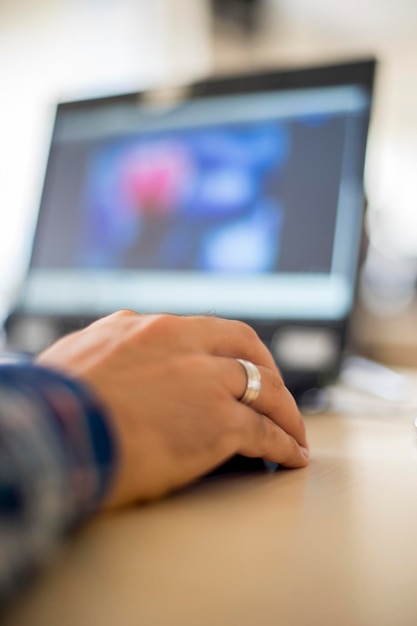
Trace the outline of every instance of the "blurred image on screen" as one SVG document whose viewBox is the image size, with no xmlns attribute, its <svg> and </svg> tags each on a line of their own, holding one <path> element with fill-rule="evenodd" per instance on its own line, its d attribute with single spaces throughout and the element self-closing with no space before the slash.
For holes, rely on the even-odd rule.
<svg viewBox="0 0 417 626">
<path fill-rule="evenodd" d="M 286 127 L 278 123 L 269 123 L 229 125 L 212 129 L 201 128 L 152 136 L 116 140 L 94 150 L 89 156 L 84 187 L 81 246 L 75 249 L 74 266 L 96 267 L 190 270 L 222 272 L 268 272 L 277 269 L 284 208 L 274 188 L 282 165 L 288 155 L 290 136 Z"/>
</svg>

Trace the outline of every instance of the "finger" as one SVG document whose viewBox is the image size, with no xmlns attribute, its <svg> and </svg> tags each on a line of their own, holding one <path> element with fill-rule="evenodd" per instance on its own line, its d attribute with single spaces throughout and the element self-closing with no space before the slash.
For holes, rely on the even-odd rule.
<svg viewBox="0 0 417 626">
<path fill-rule="evenodd" d="M 242 436 L 242 442 L 238 449 L 238 453 L 251 457 L 259 457 L 264 459 L 291 468 L 305 467 L 308 463 L 308 450 L 304 447 L 299 445 L 295 439 L 267 417 L 259 414 L 248 406 L 241 405 L 239 419 L 241 420 Z"/>
<path fill-rule="evenodd" d="M 198 316 L 190 318 L 184 318 L 189 326 L 188 331 L 192 336 L 194 341 L 204 350 L 214 355 L 236 358 L 242 358 L 267 367 L 273 370 L 278 370 L 275 362 L 270 352 L 253 329 L 253 328 L 243 322 L 212 317 L 201 317 Z"/>
<path fill-rule="evenodd" d="M 306 432 L 304 421 L 293 396 L 286 386 L 280 374 L 262 366 L 258 366 L 261 377 L 261 388 L 259 394 L 250 406 L 259 413 L 267 416 L 287 433 L 296 439 L 299 444 L 304 447 L 308 447 Z"/>
<path fill-rule="evenodd" d="M 258 396 L 250 405 L 253 410 L 268 417 L 290 435 L 301 445 L 308 448 L 304 422 L 294 399 L 284 383 L 282 378 L 278 372 L 262 366 L 257 366 L 261 376 L 261 388 Z M 243 366 L 237 360 L 221 357 L 216 357 L 216 371 L 228 387 L 231 394 L 238 400 L 242 397 L 247 385 L 247 375 Z"/>
</svg>

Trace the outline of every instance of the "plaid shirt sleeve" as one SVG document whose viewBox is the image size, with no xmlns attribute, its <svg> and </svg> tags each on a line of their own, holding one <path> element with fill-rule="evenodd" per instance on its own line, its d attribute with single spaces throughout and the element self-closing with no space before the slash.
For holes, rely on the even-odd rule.
<svg viewBox="0 0 417 626">
<path fill-rule="evenodd" d="M 83 385 L 58 373 L 30 364 L 0 365 L 0 606 L 4 603 L 35 573 L 54 547 L 70 529 L 96 509 L 106 492 L 114 469 L 116 458 L 114 441 L 104 411 L 92 394 Z"/>
</svg>

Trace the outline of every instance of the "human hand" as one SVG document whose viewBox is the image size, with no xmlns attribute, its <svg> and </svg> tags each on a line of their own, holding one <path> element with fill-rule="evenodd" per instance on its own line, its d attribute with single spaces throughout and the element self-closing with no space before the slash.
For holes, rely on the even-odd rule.
<svg viewBox="0 0 417 626">
<path fill-rule="evenodd" d="M 244 323 L 211 317 L 184 317 L 169 315 L 140 315 L 130 311 L 122 311 L 102 319 L 85 329 L 64 337 L 41 354 L 37 359 L 40 364 L 60 370 L 85 382 L 93 389 L 108 409 L 119 450 L 120 461 L 105 506 L 117 506 L 138 500 L 152 499 L 188 483 L 218 466 L 236 453 L 251 457 L 260 457 L 287 467 L 302 467 L 308 463 L 307 443 L 304 425 L 294 399 L 286 388 L 270 353 L 252 329 Z M 246 387 L 246 374 L 237 357 L 256 363 L 261 374 L 261 393 L 249 407 L 239 401 Z"/>
</svg>

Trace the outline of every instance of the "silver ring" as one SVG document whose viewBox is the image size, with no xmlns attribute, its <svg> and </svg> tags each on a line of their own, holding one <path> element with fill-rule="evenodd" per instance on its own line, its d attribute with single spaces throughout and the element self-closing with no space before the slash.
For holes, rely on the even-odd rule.
<svg viewBox="0 0 417 626">
<path fill-rule="evenodd" d="M 241 359 L 236 360 L 242 365 L 245 370 L 247 377 L 247 383 L 246 388 L 243 394 L 238 400 L 247 405 L 251 404 L 252 402 L 256 400 L 260 392 L 261 386 L 261 376 L 258 367 L 251 362 Z"/>
</svg>

